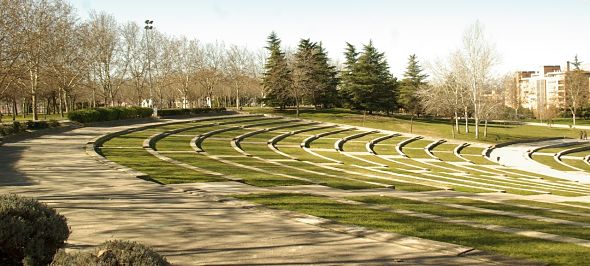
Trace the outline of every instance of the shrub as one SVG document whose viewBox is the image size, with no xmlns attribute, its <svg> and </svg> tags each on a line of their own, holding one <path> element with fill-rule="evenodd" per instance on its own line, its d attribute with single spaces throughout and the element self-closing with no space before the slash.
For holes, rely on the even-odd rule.
<svg viewBox="0 0 590 266">
<path fill-rule="evenodd" d="M 53 209 L 44 204 L 32 199 L 20 197 L 16 195 L 0 195 L 0 265 L 46 265 L 50 263 L 54 255 L 64 244 L 70 233 L 65 217 L 59 214 Z"/>
<path fill-rule="evenodd" d="M 68 120 L 84 123 L 96 122 L 105 121 L 109 121 L 136 118 L 144 118 L 152 116 L 152 108 L 137 107 L 112 107 L 108 108 L 104 108 L 84 109 L 73 111 L 68 113 Z"/>
<path fill-rule="evenodd" d="M 0 135 L 5 136 L 10 135 L 15 133 L 14 127 L 11 125 L 1 125 L 0 123 Z"/>
<path fill-rule="evenodd" d="M 213 113 L 226 111 L 226 107 L 223 107 L 219 108 L 206 108 L 174 109 L 163 109 L 158 111 L 159 116 L 168 116 L 189 115 L 196 115 L 206 113 Z"/>
<path fill-rule="evenodd" d="M 20 122 L 16 121 L 14 121 L 13 124 L 13 128 L 15 133 L 17 133 L 25 130 L 24 129 L 24 128 Z"/>
<path fill-rule="evenodd" d="M 72 111 L 68 113 L 68 119 L 72 121 L 76 121 L 81 123 L 85 123 L 99 121 L 99 113 L 97 110 L 93 109 L 80 109 L 82 110 Z"/>
<path fill-rule="evenodd" d="M 150 265 L 161 266 L 170 265 L 168 261 L 162 256 L 157 253 L 150 248 L 137 242 L 133 242 L 117 240 L 105 242 L 91 252 L 73 252 L 68 254 L 61 250 L 56 255 L 51 265 L 55 266 L 86 265 L 106 265 L 110 266 L 127 265 Z"/>
<path fill-rule="evenodd" d="M 24 124 L 26 124 L 26 128 L 30 130 L 35 130 L 44 129 L 49 127 L 49 123 L 46 121 L 35 121 L 29 120 Z"/>
<path fill-rule="evenodd" d="M 60 125 L 59 121 L 52 119 L 48 121 L 48 123 L 49 127 L 56 128 L 54 127 L 59 127 Z"/>
</svg>

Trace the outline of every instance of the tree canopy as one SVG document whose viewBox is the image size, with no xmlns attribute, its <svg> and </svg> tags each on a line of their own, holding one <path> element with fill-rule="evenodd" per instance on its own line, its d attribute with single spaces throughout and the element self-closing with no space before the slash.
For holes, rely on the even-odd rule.
<svg viewBox="0 0 590 266">
<path fill-rule="evenodd" d="M 419 63 L 415 54 L 411 54 L 408 59 L 408 65 L 406 70 L 404 74 L 404 78 L 401 82 L 400 86 L 398 103 L 405 111 L 414 114 L 419 114 L 421 110 L 420 102 L 418 98 L 418 91 L 422 86 L 426 85 L 426 79 L 428 75 L 423 73 L 423 70 Z"/>
<path fill-rule="evenodd" d="M 357 54 L 356 50 L 353 45 L 348 44 L 345 54 L 346 60 L 342 80 L 342 89 L 351 108 L 363 110 L 371 112 L 374 111 L 391 111 L 396 107 L 397 85 L 397 81 L 391 74 L 384 53 L 378 51 L 373 45 L 372 40 L 368 44 L 363 46 L 363 51 Z"/>
</svg>

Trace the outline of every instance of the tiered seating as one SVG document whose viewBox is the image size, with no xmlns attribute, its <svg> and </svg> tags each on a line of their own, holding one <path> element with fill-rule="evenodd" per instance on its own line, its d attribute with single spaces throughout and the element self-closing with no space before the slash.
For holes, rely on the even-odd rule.
<svg viewBox="0 0 590 266">
<path fill-rule="evenodd" d="M 482 156 L 484 147 L 475 147 L 461 143 L 452 143 L 388 132 L 370 131 L 319 123 L 273 117 L 254 116 L 212 118 L 195 122 L 168 125 L 140 130 L 114 138 L 104 144 L 101 148 L 104 155 L 125 162 L 124 156 L 143 156 L 159 167 L 151 170 L 148 166 L 128 165 L 139 168 L 157 180 L 166 173 L 155 171 L 177 167 L 185 168 L 173 177 L 163 178 L 164 182 L 184 182 L 194 178 L 201 181 L 219 181 L 225 179 L 236 180 L 258 186 L 295 185 L 315 184 L 344 189 L 391 187 L 402 190 L 415 191 L 425 191 L 439 189 L 450 189 L 466 192 L 505 192 L 525 195 L 538 194 L 553 194 L 565 196 L 578 196 L 590 194 L 590 187 L 532 173 L 506 168 Z M 589 151 L 575 150 L 561 157 L 567 160 Z M 192 176 L 180 178 L 184 175 Z"/>
</svg>

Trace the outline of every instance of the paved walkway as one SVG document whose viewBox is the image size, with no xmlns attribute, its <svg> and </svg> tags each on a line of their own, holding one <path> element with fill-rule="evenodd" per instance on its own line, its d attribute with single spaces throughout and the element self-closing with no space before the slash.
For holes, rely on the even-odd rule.
<svg viewBox="0 0 590 266">
<path fill-rule="evenodd" d="M 8 143 L 0 147 L 0 193 L 15 193 L 37 198 L 56 208 L 67 217 L 72 233 L 68 241 L 69 247 L 74 249 L 90 247 L 109 239 L 125 239 L 137 241 L 153 246 L 156 250 L 167 256 L 171 262 L 181 265 L 213 264 L 301 264 L 306 263 L 328 265 L 355 264 L 458 265 L 477 265 L 490 264 L 475 257 L 456 256 L 456 250 L 437 249 L 423 244 L 428 242 L 415 241 L 411 245 L 404 241 L 382 241 L 367 237 L 361 237 L 316 226 L 300 219 L 290 219 L 272 212 L 265 212 L 218 200 L 210 194 L 202 191 L 188 191 L 181 186 L 164 186 L 134 178 L 104 165 L 87 156 L 84 150 L 85 142 L 107 132 L 123 130 L 127 127 L 90 127 L 75 129 L 61 134 L 49 135 L 16 143 Z"/>
<path fill-rule="evenodd" d="M 524 125 L 541 126 L 557 128 L 572 128 L 572 125 L 570 124 L 552 124 L 550 125 L 546 123 L 532 122 L 523 122 Z M 580 130 L 590 130 L 590 126 L 586 125 L 577 125 L 573 128 Z"/>
<path fill-rule="evenodd" d="M 577 142 L 580 140 L 572 139 L 558 139 L 556 140 L 551 140 L 532 143 L 515 144 L 499 148 L 493 149 L 490 155 L 490 158 L 499 158 L 499 162 L 500 164 L 518 169 L 550 176 L 574 181 L 578 181 L 582 183 L 590 183 L 590 175 L 584 172 L 568 171 L 566 172 L 553 169 L 548 166 L 532 160 L 528 155 L 528 151 L 538 148 L 552 145 L 565 144 L 571 142 Z"/>
</svg>

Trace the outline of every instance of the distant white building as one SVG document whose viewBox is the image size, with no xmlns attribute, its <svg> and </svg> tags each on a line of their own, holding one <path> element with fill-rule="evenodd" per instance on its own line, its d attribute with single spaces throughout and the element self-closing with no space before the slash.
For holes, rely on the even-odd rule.
<svg viewBox="0 0 590 266">
<path fill-rule="evenodd" d="M 567 89 L 566 78 L 571 67 L 566 63 L 566 70 L 562 71 L 561 66 L 557 65 L 550 65 L 541 67 L 538 71 L 520 71 L 515 73 L 514 80 L 514 88 L 509 88 L 509 93 L 513 94 L 518 99 L 518 103 L 507 103 L 508 106 L 515 108 L 519 106 L 535 111 L 544 110 L 550 107 L 554 107 L 560 109 L 566 108 L 567 97 Z M 590 81 L 589 83 L 586 94 L 590 94 Z M 590 72 L 585 71 L 586 74 L 590 80 Z"/>
</svg>

